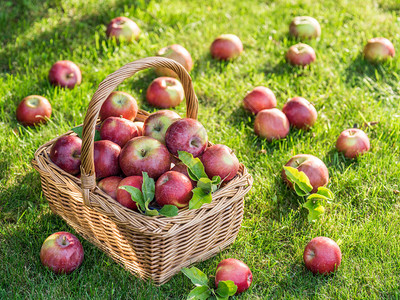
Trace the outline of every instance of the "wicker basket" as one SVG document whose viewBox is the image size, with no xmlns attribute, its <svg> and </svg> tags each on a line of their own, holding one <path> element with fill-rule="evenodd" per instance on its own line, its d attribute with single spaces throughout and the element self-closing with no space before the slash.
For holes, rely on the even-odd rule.
<svg viewBox="0 0 400 300">
<path fill-rule="evenodd" d="M 234 242 L 240 228 L 243 216 L 243 201 L 252 184 L 252 178 L 248 173 L 242 164 L 236 177 L 213 194 L 211 203 L 194 210 L 182 209 L 177 216 L 168 218 L 163 216 L 151 217 L 142 215 L 123 206 L 106 194 L 96 186 L 93 157 L 94 134 L 100 108 L 107 97 L 121 82 L 144 68 L 167 67 L 177 73 L 184 87 L 187 107 L 186 117 L 197 119 L 198 100 L 194 92 L 190 76 L 182 66 L 172 60 L 158 57 L 150 57 L 129 63 L 110 75 L 100 84 L 89 105 L 83 126 L 81 179 L 64 172 L 49 159 L 49 150 L 58 137 L 43 145 L 36 151 L 33 165 L 40 174 L 43 191 L 53 212 L 61 217 L 83 237 L 101 249 L 135 275 L 143 279 L 151 279 L 157 284 L 163 284 L 184 267 L 210 258 Z M 144 111 L 139 111 L 136 120 L 144 121 L 149 114 Z M 71 130 L 64 135 L 76 135 Z"/>
</svg>

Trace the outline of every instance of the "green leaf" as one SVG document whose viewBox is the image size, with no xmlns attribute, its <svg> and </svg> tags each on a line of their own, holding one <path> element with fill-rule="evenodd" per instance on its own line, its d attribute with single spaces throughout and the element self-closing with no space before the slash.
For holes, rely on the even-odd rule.
<svg viewBox="0 0 400 300">
<path fill-rule="evenodd" d="M 319 187 L 317 193 L 317 194 L 325 196 L 325 198 L 329 200 L 333 200 L 334 199 L 334 195 L 332 191 L 329 189 L 325 187 Z"/>
<path fill-rule="evenodd" d="M 95 130 L 94 142 L 95 141 L 100 141 L 101 140 L 100 131 L 99 130 Z"/>
<path fill-rule="evenodd" d="M 71 129 L 74 132 L 82 139 L 83 133 L 83 126 L 81 125 L 76 127 L 75 127 Z M 95 130 L 95 132 L 94 141 L 98 141 L 101 140 L 100 132 L 97 130 Z"/>
<path fill-rule="evenodd" d="M 296 169 L 292 167 L 287 166 L 283 166 L 284 170 L 288 180 L 295 186 L 296 185 L 298 186 L 296 191 L 296 189 L 295 188 L 296 193 L 300 190 L 302 191 L 301 195 L 298 196 L 304 196 L 304 192 L 305 193 L 307 194 L 311 192 L 313 188 L 311 184 L 310 183 L 309 179 L 305 173 Z"/>
<path fill-rule="evenodd" d="M 208 299 L 211 294 L 211 292 L 208 286 L 204 285 L 202 286 L 198 286 L 193 289 L 189 294 L 187 297 L 188 300 L 204 300 Z"/>
<path fill-rule="evenodd" d="M 212 179 L 212 183 L 216 185 L 219 185 L 221 182 L 222 181 L 220 176 L 214 176 Z"/>
<path fill-rule="evenodd" d="M 145 210 L 145 204 L 143 198 L 142 192 L 138 189 L 136 187 L 130 186 L 122 186 L 118 188 L 126 191 L 130 194 L 133 201 L 137 204 L 139 211 L 140 209 L 143 213 Z"/>
<path fill-rule="evenodd" d="M 196 187 L 196 188 L 192 190 L 193 194 L 192 198 L 189 203 L 189 209 L 197 209 L 201 207 L 204 203 L 211 203 L 212 199 L 212 197 L 211 193 L 205 193 L 202 188 Z"/>
<path fill-rule="evenodd" d="M 213 188 L 213 184 L 211 180 L 208 178 L 200 178 L 197 183 L 197 187 L 202 189 L 205 193 L 211 193 Z"/>
<path fill-rule="evenodd" d="M 297 195 L 303 197 L 309 195 L 309 193 L 304 191 L 300 188 L 298 184 L 294 183 L 293 186 L 295 191 Z"/>
<path fill-rule="evenodd" d="M 146 209 L 148 209 L 148 204 L 154 199 L 155 189 L 155 184 L 154 179 L 149 177 L 147 173 L 148 172 L 142 172 L 143 180 L 142 189 L 143 197 Z"/>
<path fill-rule="evenodd" d="M 215 292 L 219 297 L 226 298 L 226 299 L 230 296 L 236 295 L 235 294 L 236 292 L 238 287 L 235 285 L 233 281 L 229 280 L 225 281 L 221 281 L 218 283 L 218 287 Z"/>
<path fill-rule="evenodd" d="M 193 158 L 193 154 L 183 151 L 178 151 L 178 156 L 181 161 L 186 165 L 188 169 L 188 173 L 192 180 L 197 181 L 201 178 L 208 178 L 207 174 L 205 172 L 204 167 L 202 163 L 199 158 Z"/>
<path fill-rule="evenodd" d="M 177 207 L 173 205 L 165 205 L 159 210 L 159 214 L 163 215 L 167 217 L 171 217 L 176 216 L 178 215 L 178 211 L 179 211 Z"/>
<path fill-rule="evenodd" d="M 145 215 L 150 216 L 155 216 L 159 215 L 159 211 L 158 211 L 155 209 L 150 209 L 146 208 L 145 213 Z"/>
<path fill-rule="evenodd" d="M 191 267 L 193 268 L 182 268 L 182 273 L 188 277 L 194 285 L 199 286 L 208 286 L 208 279 L 207 275 L 202 272 L 202 271 L 195 267 Z"/>
<path fill-rule="evenodd" d="M 323 214 L 325 210 L 324 208 L 318 200 L 309 199 L 307 197 L 308 201 L 303 204 L 303 207 L 307 208 L 309 210 L 308 221 L 310 222 L 314 222 Z"/>
</svg>

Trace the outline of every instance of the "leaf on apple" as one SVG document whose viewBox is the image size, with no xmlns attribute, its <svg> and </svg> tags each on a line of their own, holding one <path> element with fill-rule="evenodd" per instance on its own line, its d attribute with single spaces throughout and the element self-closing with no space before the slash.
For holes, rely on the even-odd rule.
<svg viewBox="0 0 400 300">
<path fill-rule="evenodd" d="M 136 203 L 138 208 L 141 213 L 145 213 L 145 203 L 144 201 L 142 192 L 137 188 L 132 186 L 127 186 L 121 186 L 118 188 L 127 191 L 131 196 L 132 200 Z"/>
<path fill-rule="evenodd" d="M 202 272 L 202 271 L 195 267 L 191 267 L 193 268 L 182 268 L 182 273 L 189 278 L 194 285 L 199 286 L 207 286 L 208 284 L 208 279 L 207 275 Z"/>
<path fill-rule="evenodd" d="M 225 280 L 227 281 L 221 281 L 218 283 L 218 287 L 215 291 L 216 295 L 217 295 L 217 299 L 228 299 L 230 295 L 231 296 L 235 295 L 236 292 L 238 288 L 233 281 L 229 280 Z"/>
<path fill-rule="evenodd" d="M 143 181 L 142 186 L 143 200 L 144 198 L 145 205 L 147 209 L 150 202 L 154 199 L 155 191 L 155 184 L 154 179 L 149 177 L 147 173 L 148 172 L 142 172 Z"/>
<path fill-rule="evenodd" d="M 188 300 L 208 300 L 211 295 L 211 291 L 208 286 L 197 286 L 188 294 L 187 299 Z"/>
<path fill-rule="evenodd" d="M 178 151 L 178 156 L 181 161 L 187 166 L 189 176 L 192 180 L 197 181 L 201 178 L 208 178 L 207 174 L 205 173 L 204 166 L 200 160 L 199 158 L 193 158 L 193 154 L 183 151 Z"/>
<path fill-rule="evenodd" d="M 303 207 L 308 209 L 309 210 L 308 219 L 309 222 L 314 222 L 324 213 L 325 209 L 321 204 L 319 200 L 320 199 L 307 199 L 309 200 L 302 205 Z"/>
<path fill-rule="evenodd" d="M 74 132 L 82 139 L 83 135 L 83 126 L 81 125 L 76 127 L 75 127 L 71 129 Z M 97 130 L 95 130 L 95 132 L 94 141 L 98 141 L 101 140 L 100 132 Z"/>
<path fill-rule="evenodd" d="M 283 166 L 284 170 L 288 180 L 292 183 L 296 192 L 299 196 L 305 196 L 311 192 L 313 188 L 308 177 L 304 172 L 300 171 L 299 171 L 295 168 L 288 166 Z"/>
<path fill-rule="evenodd" d="M 196 188 L 192 190 L 193 195 L 191 200 L 189 202 L 189 209 L 196 209 L 200 208 L 203 204 L 212 202 L 212 197 L 211 192 L 207 193 L 201 188 L 200 187 L 196 187 Z"/>
</svg>

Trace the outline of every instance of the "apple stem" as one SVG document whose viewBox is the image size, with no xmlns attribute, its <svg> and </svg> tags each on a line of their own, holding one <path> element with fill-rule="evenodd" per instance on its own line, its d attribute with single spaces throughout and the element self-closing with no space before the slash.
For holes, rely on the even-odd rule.
<svg viewBox="0 0 400 300">
<path fill-rule="evenodd" d="M 145 149 L 141 149 L 141 154 L 143 158 L 146 154 L 146 150 Z"/>
<path fill-rule="evenodd" d="M 66 236 L 63 236 L 62 239 L 62 245 L 67 245 L 67 241 Z"/>
<path fill-rule="evenodd" d="M 71 73 L 67 74 L 67 76 L 68 80 L 69 78 L 73 78 L 74 77 L 74 73 Z"/>
</svg>

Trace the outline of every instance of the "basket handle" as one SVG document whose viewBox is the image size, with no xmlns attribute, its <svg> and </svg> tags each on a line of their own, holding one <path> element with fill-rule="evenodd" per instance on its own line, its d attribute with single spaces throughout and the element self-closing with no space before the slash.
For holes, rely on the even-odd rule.
<svg viewBox="0 0 400 300">
<path fill-rule="evenodd" d="M 89 104 L 83 125 L 83 132 L 81 158 L 81 176 L 83 200 L 85 205 L 90 206 L 89 192 L 96 187 L 96 183 L 94 163 L 94 142 L 95 128 L 100 110 L 104 102 L 107 98 L 117 87 L 121 83 L 126 79 L 129 78 L 139 71 L 149 68 L 165 67 L 174 71 L 178 76 L 183 86 L 186 100 L 186 117 L 189 118 L 197 119 L 198 107 L 198 100 L 193 88 L 191 77 L 183 66 L 175 61 L 167 58 L 159 57 L 150 57 L 134 61 L 125 65 L 116 71 L 109 75 L 100 83 Z"/>
</svg>

